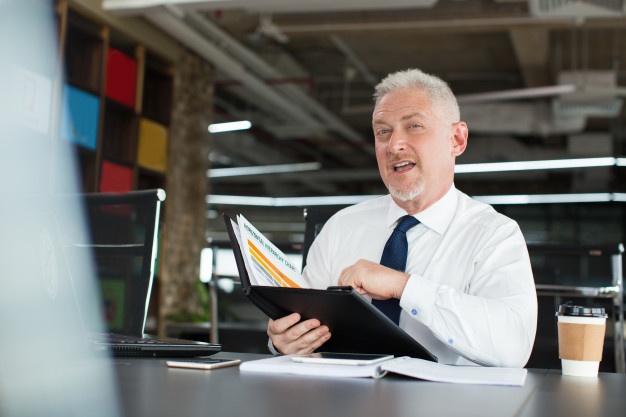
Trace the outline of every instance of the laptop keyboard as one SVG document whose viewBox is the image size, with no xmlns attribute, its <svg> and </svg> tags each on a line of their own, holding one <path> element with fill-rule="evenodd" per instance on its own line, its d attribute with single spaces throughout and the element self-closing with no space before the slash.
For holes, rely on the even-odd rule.
<svg viewBox="0 0 626 417">
<path fill-rule="evenodd" d="M 158 337 L 153 335 L 147 334 L 140 336 L 127 335 L 115 333 L 99 333 L 91 335 L 91 340 L 95 349 L 99 351 L 105 351 L 110 353 L 114 356 L 131 357 L 185 357 L 208 356 L 221 351 L 221 345 L 204 342 L 164 337 Z"/>
<path fill-rule="evenodd" d="M 117 344 L 166 344 L 166 341 L 154 339 L 155 338 L 136 336 L 126 335 L 111 333 L 108 333 L 100 335 L 99 340 L 101 342 L 105 342 Z"/>
<path fill-rule="evenodd" d="M 123 335 L 111 335 L 111 340 L 118 343 L 127 343 L 150 344 L 164 344 L 167 342 L 151 338 Z"/>
</svg>

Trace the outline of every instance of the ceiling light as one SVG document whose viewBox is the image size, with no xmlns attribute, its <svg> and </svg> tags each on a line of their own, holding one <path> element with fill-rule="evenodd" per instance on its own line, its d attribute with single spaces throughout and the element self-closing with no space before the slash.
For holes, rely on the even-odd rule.
<svg viewBox="0 0 626 417">
<path fill-rule="evenodd" d="M 276 207 L 296 207 L 329 206 L 338 205 L 347 206 L 380 196 L 375 195 L 332 196 L 312 197 L 267 197 L 223 195 L 206 195 L 206 203 L 213 205 L 230 205 Z M 507 195 L 473 196 L 476 200 L 492 205 L 518 205 L 522 204 L 575 203 L 620 202 L 626 202 L 626 193 L 575 193 L 573 194 L 546 194 L 524 195 Z"/>
<path fill-rule="evenodd" d="M 352 205 L 378 196 L 376 195 L 335 196 L 309 197 L 268 197 L 246 196 L 222 195 L 206 195 L 206 203 L 211 204 L 253 206 L 276 207 L 301 207 L 320 206 L 343 205 Z"/>
<path fill-rule="evenodd" d="M 305 171 L 318 170 L 322 167 L 319 162 L 311 162 L 309 163 L 299 163 L 275 165 L 257 166 L 243 167 L 225 168 L 211 169 L 207 170 L 207 175 L 209 178 L 230 177 L 237 176 L 256 175 L 297 172 Z"/>
<path fill-rule="evenodd" d="M 504 195 L 482 196 L 473 196 L 473 198 L 491 205 L 508 204 L 537 204 L 560 203 L 588 203 L 597 202 L 624 201 L 619 199 L 620 196 L 612 193 L 577 193 L 575 194 L 549 194 L 527 195 Z"/>
<path fill-rule="evenodd" d="M 218 133 L 231 131 L 242 130 L 246 130 L 251 128 L 251 122 L 246 120 L 230 122 L 210 124 L 208 127 L 208 131 L 211 133 Z"/>
<path fill-rule="evenodd" d="M 490 172 L 516 171 L 525 170 L 556 169 L 614 166 L 623 166 L 626 162 L 624 158 L 602 157 L 597 158 L 583 158 L 571 159 L 549 160 L 523 161 L 507 162 L 460 164 L 455 165 L 455 174 L 471 173 Z"/>
</svg>

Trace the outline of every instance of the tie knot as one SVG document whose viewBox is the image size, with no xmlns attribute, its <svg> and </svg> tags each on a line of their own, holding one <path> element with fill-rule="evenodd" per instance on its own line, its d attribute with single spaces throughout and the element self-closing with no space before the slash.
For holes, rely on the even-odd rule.
<svg viewBox="0 0 626 417">
<path fill-rule="evenodd" d="M 405 215 L 399 220 L 398 224 L 395 229 L 404 233 L 405 233 L 410 229 L 420 223 L 415 217 L 409 215 Z"/>
</svg>

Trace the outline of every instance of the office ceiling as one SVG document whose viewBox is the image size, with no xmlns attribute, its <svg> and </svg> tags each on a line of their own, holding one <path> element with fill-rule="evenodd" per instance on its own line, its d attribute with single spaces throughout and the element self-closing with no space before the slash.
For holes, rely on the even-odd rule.
<svg viewBox="0 0 626 417">
<path fill-rule="evenodd" d="M 252 120 L 252 130 L 214 134 L 211 158 L 213 168 L 318 162 L 321 169 L 297 173 L 212 178 L 210 194 L 275 197 L 368 195 L 385 193 L 376 168 L 371 130 L 372 86 L 390 72 L 415 66 L 446 79 L 460 99 L 462 115 L 470 127 L 469 147 L 458 163 L 515 161 L 623 155 L 626 136 L 626 57 L 626 6 L 624 1 L 550 2 L 475 0 L 339 0 L 297 1 L 293 0 L 169 1 L 147 0 L 103 0 L 103 7 L 111 12 L 142 16 L 214 64 L 217 70 L 215 121 Z M 457 175 L 457 185 L 470 194 L 589 192 L 614 190 L 616 178 L 611 168 L 600 171 L 529 171 L 525 173 Z"/>
</svg>

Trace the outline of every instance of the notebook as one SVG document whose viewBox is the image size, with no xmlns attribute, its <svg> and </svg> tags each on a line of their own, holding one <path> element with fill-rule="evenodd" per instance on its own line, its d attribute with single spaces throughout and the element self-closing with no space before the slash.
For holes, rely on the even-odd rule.
<svg viewBox="0 0 626 417">
<path fill-rule="evenodd" d="M 87 226 L 67 224 L 58 232 L 62 237 L 58 244 L 61 256 L 67 259 L 69 267 L 67 273 L 71 285 L 80 285 L 81 279 L 88 275 L 95 276 L 99 318 L 84 314 L 88 309 L 80 299 L 75 302 L 82 317 L 87 341 L 95 349 L 119 356 L 179 357 L 208 356 L 221 351 L 221 344 L 149 335 L 144 333 L 154 276 L 160 202 L 165 198 L 163 190 L 145 190 L 121 194 L 94 194 L 85 196 Z M 94 266 L 92 271 L 85 271 L 85 264 Z M 84 227 L 89 233 L 80 233 Z"/>
<path fill-rule="evenodd" d="M 273 286 L 252 285 L 241 250 L 240 242 L 233 226 L 234 223 L 228 215 L 223 214 L 233 251 L 244 294 L 262 311 L 270 318 L 277 319 L 294 312 L 300 313 L 303 319 L 316 318 L 329 327 L 332 334 L 331 339 L 318 349 L 322 351 L 335 352 L 368 353 L 390 354 L 396 356 L 408 356 L 437 362 L 437 358 L 351 287 L 330 287 L 324 290 L 320 289 L 296 288 Z"/>
</svg>

